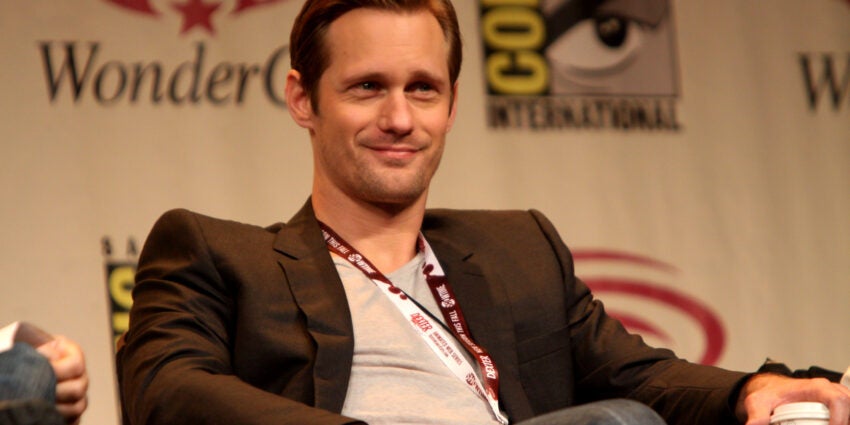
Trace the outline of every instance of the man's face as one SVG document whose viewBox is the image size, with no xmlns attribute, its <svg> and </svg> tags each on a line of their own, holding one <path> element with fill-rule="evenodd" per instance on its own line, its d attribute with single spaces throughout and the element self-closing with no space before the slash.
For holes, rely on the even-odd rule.
<svg viewBox="0 0 850 425">
<path fill-rule="evenodd" d="M 406 206 L 425 198 L 430 181 L 438 166 L 444 146 L 446 135 L 454 119 L 453 99 L 447 64 L 449 48 L 437 21 L 429 12 L 397 13 L 372 9 L 357 9 L 343 15 L 331 24 L 326 35 L 326 47 L 330 58 L 329 65 L 318 82 L 318 111 L 310 109 L 309 118 L 301 123 L 310 129 L 314 155 L 314 190 L 327 196 L 342 195 L 373 204 Z"/>
</svg>

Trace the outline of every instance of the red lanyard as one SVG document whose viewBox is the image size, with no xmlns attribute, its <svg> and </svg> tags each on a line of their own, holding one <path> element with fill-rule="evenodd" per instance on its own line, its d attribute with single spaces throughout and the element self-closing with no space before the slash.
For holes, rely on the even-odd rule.
<svg viewBox="0 0 850 425">
<path fill-rule="evenodd" d="M 427 312 L 409 298 L 401 289 L 396 286 L 367 259 L 326 225 L 319 222 L 323 235 L 329 249 L 359 269 L 379 287 L 405 316 L 413 327 L 444 363 L 477 394 L 487 401 L 496 418 L 503 424 L 508 424 L 507 419 L 498 408 L 499 375 L 495 363 L 486 351 L 472 340 L 463 314 L 446 277 L 430 246 L 420 233 L 418 241 L 420 250 L 424 252 L 425 262 L 422 271 L 429 287 L 440 309 L 448 329 L 463 346 L 477 361 L 484 383 L 483 388 L 469 363 L 464 356 L 458 354 L 450 338 L 444 335 L 443 327 L 432 323 Z"/>
</svg>

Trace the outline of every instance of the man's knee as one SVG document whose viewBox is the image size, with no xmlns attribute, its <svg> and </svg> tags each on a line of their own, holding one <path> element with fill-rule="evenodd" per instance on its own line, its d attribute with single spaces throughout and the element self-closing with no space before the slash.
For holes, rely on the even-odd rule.
<svg viewBox="0 0 850 425">
<path fill-rule="evenodd" d="M 636 401 L 624 399 L 616 399 L 593 403 L 587 406 L 598 404 L 593 410 L 599 413 L 601 422 L 592 425 L 663 425 L 667 424 L 656 412 L 646 405 Z"/>
<path fill-rule="evenodd" d="M 635 401 L 623 399 L 616 399 L 590 403 L 553 412 L 522 422 L 517 425 L 666 425 L 665 421 L 654 411 L 646 405 Z"/>
</svg>

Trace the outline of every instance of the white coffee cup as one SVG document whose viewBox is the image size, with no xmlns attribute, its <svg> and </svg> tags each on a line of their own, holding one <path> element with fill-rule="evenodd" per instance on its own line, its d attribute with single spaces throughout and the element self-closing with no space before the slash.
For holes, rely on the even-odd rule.
<svg viewBox="0 0 850 425">
<path fill-rule="evenodd" d="M 775 408 L 770 420 L 770 425 L 828 425 L 830 415 L 827 406 L 822 403 L 816 402 L 798 402 L 796 403 L 791 403 L 779 406 Z"/>
</svg>

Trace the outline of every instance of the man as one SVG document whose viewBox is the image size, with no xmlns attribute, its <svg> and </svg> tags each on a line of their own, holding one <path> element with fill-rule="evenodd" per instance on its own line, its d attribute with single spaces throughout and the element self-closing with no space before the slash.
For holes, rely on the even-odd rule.
<svg viewBox="0 0 850 425">
<path fill-rule="evenodd" d="M 289 223 L 262 228 L 210 218 L 186 211 L 167 212 L 154 227 L 141 256 L 129 331 L 118 358 L 123 404 L 129 424 L 345 424 L 349 423 L 478 424 L 517 423 L 660 424 L 651 407 L 672 424 L 766 424 L 773 406 L 805 398 L 830 404 L 834 425 L 846 425 L 850 410 L 850 391 L 823 381 L 793 380 L 772 375 L 749 375 L 686 363 L 668 351 L 650 348 L 609 317 L 573 273 L 569 252 L 550 223 L 539 212 L 425 211 L 428 189 L 456 113 L 461 50 L 456 17 L 448 0 L 308 0 L 295 22 L 291 38 L 292 71 L 287 76 L 286 98 L 290 114 L 310 134 L 314 164 L 313 196 Z M 626 397 L 643 403 L 607 402 L 566 409 L 579 404 Z"/>
</svg>

